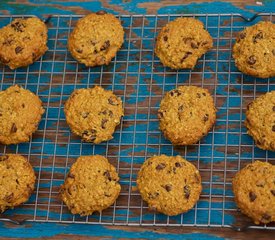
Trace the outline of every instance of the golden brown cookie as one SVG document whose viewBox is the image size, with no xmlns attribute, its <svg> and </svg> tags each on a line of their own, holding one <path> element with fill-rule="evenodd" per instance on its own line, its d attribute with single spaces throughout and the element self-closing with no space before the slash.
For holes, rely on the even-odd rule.
<svg viewBox="0 0 275 240">
<path fill-rule="evenodd" d="M 158 156 L 154 156 L 146 160 L 142 166 L 138 174 L 137 183 L 138 188 L 144 201 L 148 203 L 150 209 L 163 213 L 170 216 L 181 214 L 193 208 L 193 207 L 199 199 L 200 194 L 202 190 L 201 179 L 199 172 L 195 166 L 181 157 L 182 156 L 171 156 L 162 155 Z"/>
<path fill-rule="evenodd" d="M 103 11 L 98 11 L 100 12 L 90 14 L 79 20 L 76 25 L 68 40 L 68 48 L 74 58 L 78 61 L 90 67 L 101 65 L 108 65 L 117 52 L 121 47 L 123 43 L 124 39 L 124 31 L 120 21 L 113 15 L 107 13 Z"/>
<path fill-rule="evenodd" d="M 269 163 L 265 162 L 256 161 L 253 163 L 248 165 L 237 173 L 233 180 L 233 185 L 232 185 L 236 203 L 243 213 L 252 218 L 255 224 L 263 223 L 267 223 L 275 221 L 275 167 Z"/>
<path fill-rule="evenodd" d="M 73 92 L 68 100 L 66 101 L 64 110 L 65 112 L 66 120 L 72 131 L 74 134 L 81 136 L 84 141 L 91 142 L 97 144 L 103 141 L 107 141 L 113 138 L 112 135 L 115 131 L 115 127 L 120 123 L 120 120 L 123 115 L 123 111 L 122 102 L 120 98 L 114 95 L 112 91 L 106 90 L 98 86 L 93 87 L 95 88 L 82 89 L 78 89 Z"/>
<path fill-rule="evenodd" d="M 233 48 L 233 58 L 235 59 L 235 63 L 238 69 L 242 72 L 249 75 L 261 78 L 266 78 L 275 76 L 275 25 L 271 22 L 265 21 L 267 22 L 260 22 L 250 27 L 248 27 L 240 33 Z"/>
<path fill-rule="evenodd" d="M 194 86 L 181 86 L 176 89 L 170 91 L 166 93 L 160 104 L 160 107 L 158 111 L 158 115 L 160 123 L 160 128 L 166 138 L 171 141 L 175 145 L 189 145 L 197 142 L 210 131 L 216 119 L 216 111 L 212 97 L 206 89 Z"/>
<path fill-rule="evenodd" d="M 36 17 L 31 17 L 33 18 L 17 19 L 13 20 L 10 24 L 0 29 L 0 62 L 8 66 L 13 69 L 20 67 L 27 66 L 31 64 L 37 60 L 48 50 L 47 45 L 47 27 L 43 21 Z"/>
<path fill-rule="evenodd" d="M 213 41 L 209 33 L 205 30 L 202 22 L 196 19 L 192 18 L 188 18 L 178 18 L 174 21 L 170 22 L 162 28 L 157 38 L 155 50 L 156 55 L 159 57 L 163 65 L 175 69 L 193 69 L 196 64 L 197 60 L 210 49 L 211 49 L 213 45 Z"/>
<path fill-rule="evenodd" d="M 98 155 L 93 156 L 80 156 L 72 166 L 68 174 L 64 184 L 60 187 L 60 194 L 61 198 L 73 214 L 80 214 L 81 216 L 90 215 L 96 211 L 100 212 L 114 203 L 120 193 L 121 187 L 118 182 L 119 178 L 117 173 L 115 167 L 111 165 L 105 157 Z"/>
<path fill-rule="evenodd" d="M 248 129 L 247 133 L 252 136 L 255 142 L 258 147 L 264 150 L 268 150 L 275 151 L 275 91 L 271 91 L 259 97 L 252 102 L 247 106 L 245 125 Z"/>
<path fill-rule="evenodd" d="M 34 189 L 35 181 L 36 177 L 34 171 L 32 167 L 27 160 L 23 156 L 15 154 L 8 154 L 10 155 L 1 156 L 0 159 L 0 213 L 4 212 L 7 208 L 13 208 L 27 201 Z"/>
<path fill-rule="evenodd" d="M 42 105 L 42 101 L 33 93 L 28 90 L 24 89 L 17 85 L 14 85 L 5 90 L 0 92 L 0 143 L 5 144 L 15 144 L 29 141 L 31 136 L 37 129 L 42 116 L 44 112 Z"/>
</svg>

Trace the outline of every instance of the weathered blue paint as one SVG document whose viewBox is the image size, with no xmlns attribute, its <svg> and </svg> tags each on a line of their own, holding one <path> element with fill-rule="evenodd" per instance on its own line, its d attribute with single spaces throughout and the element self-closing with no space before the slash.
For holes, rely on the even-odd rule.
<svg viewBox="0 0 275 240">
<path fill-rule="evenodd" d="M 175 234 L 159 233 L 151 231 L 137 232 L 117 230 L 102 226 L 98 225 L 77 225 L 79 224 L 72 225 L 58 224 L 46 223 L 42 223 L 26 224 L 26 226 L 20 226 L 16 228 L 13 228 L 8 232 L 2 223 L 0 225 L 0 237 L 10 237 L 19 238 L 23 236 L 27 238 L 48 237 L 54 236 L 59 234 L 63 234 L 67 235 L 76 234 L 80 236 L 92 236 L 99 237 L 103 236 L 107 239 L 112 238 L 135 238 L 158 239 L 162 238 L 165 239 L 178 239 L 209 240 L 211 239 L 216 240 L 224 239 L 223 238 L 212 235 L 196 233 L 184 234 L 179 235 Z"/>
<path fill-rule="evenodd" d="M 96 236 L 101 236 L 113 238 L 121 237 L 130 238 L 148 238 L 153 239 L 162 238 L 173 239 L 177 238 L 182 239 L 222 239 L 211 235 L 195 233 L 191 234 L 184 234 L 180 236 L 173 234 L 158 233 L 150 231 L 140 232 L 130 232 L 118 230 L 112 230 L 105 226 L 95 225 L 64 225 L 48 223 L 28 223 L 23 226 L 10 226 L 0 223 L 0 237 L 48 237 L 60 234 L 72 234 Z M 68 9 L 67 7 L 74 7 L 91 11 L 97 11 L 102 9 L 102 2 L 68 2 L 44 3 L 47 1 L 41 1 L 33 0 L 29 1 L 30 5 L 17 4 L 16 1 L 2 0 L 0 3 L 0 13 L 4 10 L 12 14 L 26 14 L 30 15 L 45 16 L 49 14 L 74 14 L 73 10 Z M 158 13 L 220 13 L 221 9 L 223 13 L 240 13 L 247 17 L 251 17 L 256 12 L 275 12 L 275 5 L 274 1 L 264 1 L 264 6 L 247 6 L 245 10 L 236 7 L 230 3 L 217 2 L 213 3 L 205 3 L 163 7 L 159 9 Z M 110 6 L 118 6 L 127 13 L 132 13 L 145 14 L 147 9 L 139 7 L 139 3 L 149 1 L 124 1 L 114 0 L 109 2 Z M 68 146 L 59 146 L 54 154 L 64 155 L 68 151 L 70 155 L 75 156 L 79 155 L 79 149 L 74 148 L 72 149 Z M 220 210 L 212 210 L 210 216 L 212 224 L 220 223 L 223 217 Z M 17 208 L 6 212 L 7 217 L 15 214 L 28 214 L 33 215 L 33 210 L 24 210 Z M 197 223 L 204 223 L 208 217 L 208 210 L 198 211 Z M 126 135 L 122 137 L 127 142 L 135 141 L 136 142 L 143 142 L 143 136 L 136 136 L 135 140 L 132 135 Z M 252 154 L 256 156 L 260 156 L 264 153 L 259 149 L 255 149 L 253 153 L 246 152 L 242 153 L 242 157 L 249 159 Z M 50 138 L 43 151 L 44 154 L 53 154 L 53 147 Z M 221 162 L 224 158 L 224 153 L 215 149 L 215 158 L 212 162 Z M 223 195 L 223 189 L 210 189 L 205 187 L 203 191 L 206 194 L 210 192 L 221 195 Z M 59 114 L 58 109 L 49 109 L 48 114 L 49 118 L 56 118 Z M 59 186 L 62 182 L 62 180 L 49 183 L 42 183 L 40 187 Z M 82 154 L 91 154 L 90 145 L 83 143 Z M 48 167 L 43 169 L 46 172 L 52 172 L 64 174 L 63 170 Z M 28 144 L 21 144 L 19 147 L 19 152 L 27 154 Z M 185 214 L 185 218 L 191 223 L 194 216 L 194 210 Z M 223 134 L 215 136 L 215 141 L 221 143 L 225 143 L 225 138 Z M 117 213 L 122 216 L 115 218 L 122 221 L 127 213 L 125 210 L 117 210 Z M 136 93 L 133 93 L 128 100 L 128 104 L 135 104 L 136 100 Z M 32 153 L 39 153 L 40 149 L 39 144 L 33 143 Z M 210 206 L 208 201 L 200 201 L 197 206 L 201 208 Z M 129 174 L 121 174 L 122 185 L 129 180 Z M 224 220 L 227 224 L 231 224 L 234 220 L 232 216 L 226 215 Z M 189 151 L 186 157 L 191 161 L 195 159 L 196 154 Z M 131 149 L 124 149 L 120 152 L 122 156 L 129 156 Z M 97 147 L 97 153 L 105 153 L 104 144 Z M 212 202 L 212 207 L 218 209 L 222 208 L 222 203 L 218 203 Z M 236 156 L 227 153 L 228 161 L 232 161 L 236 160 Z M 144 131 L 147 126 L 142 124 L 137 126 L 137 130 Z M 142 219 L 147 220 L 152 219 L 152 214 L 145 214 Z M 149 95 L 148 89 L 140 87 L 139 91 L 143 91 L 144 95 Z M 155 217 L 161 221 L 167 218 L 163 215 L 159 214 Z M 226 208 L 235 208 L 233 203 L 226 202 Z M 240 116 L 232 114 L 230 120 L 238 120 Z M 239 139 L 233 135 L 228 141 L 236 142 Z M 229 130 L 239 132 L 239 126 L 234 126 Z M 71 219 L 71 214 L 63 214 L 63 219 Z M 155 76 L 154 80 L 158 83 L 162 81 L 161 77 Z M 39 210 L 39 216 L 46 216 L 47 212 Z M 148 148 L 148 152 L 157 154 L 156 149 Z M 135 163 L 142 163 L 144 158 L 136 158 Z M 217 93 L 224 93 L 227 89 L 218 88 Z M 146 83 L 147 79 L 140 76 L 140 83 Z M 251 139 L 244 136 L 242 140 L 253 143 Z M 58 218 L 58 214 L 52 212 L 49 217 Z M 138 221 L 138 217 L 130 217 L 128 221 Z M 63 93 L 70 93 L 72 88 L 65 88 Z M 35 86 L 31 85 L 27 87 L 32 91 L 36 91 Z M 181 222 L 179 216 L 171 218 L 177 222 Z M 203 141 L 211 141 L 211 135 L 208 135 Z M 46 197 L 39 200 L 46 203 L 50 200 Z M 239 106 L 239 98 L 231 103 Z M 138 152 L 145 149 L 136 146 L 135 151 Z M 128 157 L 124 157 L 123 161 L 128 162 L 132 160 Z M 159 138 L 152 138 L 152 143 L 157 143 Z M 135 116 L 129 115 L 124 119 L 134 119 Z M 201 158 L 199 161 L 207 163 L 208 159 Z M 219 177 L 215 176 L 212 181 L 220 181 Z M 40 124 L 40 129 L 46 124 L 43 120 Z M 29 202 L 33 203 L 36 197 L 32 196 Z M 41 82 L 47 83 L 48 79 L 41 78 Z M 147 119 L 147 115 L 140 115 L 139 118 Z M 113 13 L 119 13 L 110 9 L 104 9 Z M 144 97 L 138 97 L 138 101 L 144 101 Z M 40 94 L 48 95 L 48 91 L 46 90 Z M 133 131 L 133 126 L 129 126 L 127 130 Z M 51 101 L 59 101 L 59 98 L 52 98 Z M 54 126 L 54 122 L 48 122 L 49 126 Z M 171 85 L 167 87 L 166 91 L 174 87 Z M 229 79 L 219 79 L 226 83 Z M 221 110 L 220 114 L 226 114 L 225 110 Z M 174 154 L 180 154 L 180 151 L 175 150 Z M 265 92 L 266 88 L 256 90 Z M 157 123 L 151 127 L 157 129 Z M 11 146 L 10 149 L 15 150 L 16 146 Z M 232 195 L 229 189 L 226 195 Z M 29 82 L 37 80 L 29 78 Z M 119 77 L 114 81 L 122 81 Z M 212 151 L 205 147 L 204 151 Z M 55 70 L 63 69 L 57 66 Z M 224 59 L 228 59 L 228 56 L 224 55 Z M 135 33 L 140 36 L 140 31 Z M 39 166 L 34 166 L 37 171 Z M 36 141 L 42 141 L 38 137 Z M 110 220 L 107 217 L 102 220 Z M 216 32 L 211 33 L 214 37 Z M 44 102 L 48 99 L 42 98 Z M 64 118 L 63 112 L 60 116 Z M 242 133 L 246 130 L 242 128 Z M 271 152 L 269 156 L 274 156 Z M 82 86 L 85 87 L 85 81 Z M 230 82 L 234 82 L 233 78 Z M 117 90 L 121 90 L 118 86 Z"/>
</svg>

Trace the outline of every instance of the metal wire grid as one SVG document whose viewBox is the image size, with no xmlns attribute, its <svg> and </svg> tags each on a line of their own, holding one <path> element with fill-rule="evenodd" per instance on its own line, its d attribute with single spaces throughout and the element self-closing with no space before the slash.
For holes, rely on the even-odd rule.
<svg viewBox="0 0 275 240">
<path fill-rule="evenodd" d="M 275 89 L 275 79 L 257 79 L 243 75 L 237 70 L 231 57 L 231 51 L 237 32 L 263 19 L 274 21 L 274 14 L 261 14 L 252 22 L 245 21 L 239 14 L 198 14 L 184 16 L 200 18 L 214 39 L 214 48 L 200 59 L 194 70 L 176 71 L 163 67 L 154 53 L 154 43 L 159 30 L 168 22 L 183 15 L 122 15 L 117 17 L 122 21 L 125 31 L 125 41 L 122 48 L 109 66 L 86 68 L 74 60 L 66 49 L 67 39 L 80 15 L 68 15 L 52 16 L 48 24 L 49 32 L 49 50 L 41 59 L 29 67 L 12 71 L 3 66 L 0 73 L 1 90 L 18 83 L 39 95 L 46 110 L 38 130 L 33 136 L 30 142 L 11 146 L 0 146 L 0 153 L 18 153 L 26 156 L 34 167 L 37 174 L 36 188 L 28 203 L 7 212 L 1 217 L 22 221 L 125 225 L 164 226 L 199 226 L 230 227 L 237 222 L 246 227 L 255 228 L 275 229 L 274 225 L 258 226 L 246 222 L 246 218 L 238 211 L 234 202 L 231 187 L 231 180 L 235 173 L 248 163 L 257 159 L 275 163 L 275 154 L 258 149 L 246 132 L 243 122 L 247 103 L 264 93 Z M 150 212 L 146 204 L 142 200 L 136 188 L 136 175 L 143 161 L 154 154 L 181 155 L 197 166 L 201 173 L 203 182 L 203 190 L 200 200 L 192 210 L 179 216 L 170 217 Z M 161 99 L 165 92 L 178 86 L 191 84 L 208 88 L 213 95 L 218 112 L 216 125 L 210 133 L 198 143 L 191 146 L 181 147 L 173 147 L 169 141 L 165 140 L 158 128 L 157 110 Z M 78 156 L 100 154 L 105 156 L 117 167 L 122 187 L 121 193 L 115 204 L 101 213 L 96 213 L 88 217 L 82 217 L 70 214 L 66 207 L 58 198 L 58 189 L 70 167 Z M 74 89 L 90 87 L 100 85 L 115 92 L 124 102 L 125 116 L 111 141 L 97 145 L 82 142 L 78 137 L 72 135 L 65 121 L 63 109 L 64 103 Z M 0 26 L 6 25 L 17 17 L 27 17 L 1 15 Z"/>
</svg>

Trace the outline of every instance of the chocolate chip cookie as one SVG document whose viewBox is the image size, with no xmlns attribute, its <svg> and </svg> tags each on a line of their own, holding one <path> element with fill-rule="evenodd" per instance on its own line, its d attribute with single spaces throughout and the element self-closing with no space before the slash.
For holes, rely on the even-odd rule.
<svg viewBox="0 0 275 240">
<path fill-rule="evenodd" d="M 139 171 L 137 179 L 137 185 L 143 199 L 148 203 L 149 209 L 157 211 L 165 214 L 171 216 L 180 214 L 192 209 L 198 200 L 202 190 L 201 179 L 199 172 L 194 165 L 179 156 L 171 156 L 161 155 L 159 156 L 154 156 L 146 160 Z"/>
<path fill-rule="evenodd" d="M 6 209 L 15 207 L 27 201 L 34 189 L 35 181 L 36 177 L 33 169 L 25 157 L 17 154 L 8 154 L 10 155 L 0 156 L 0 210 L 2 214 Z"/>
<path fill-rule="evenodd" d="M 160 107 L 158 111 L 158 116 L 160 123 L 160 128 L 166 138 L 171 141 L 175 145 L 189 145 L 197 142 L 210 131 L 216 119 L 216 111 L 212 97 L 206 89 L 194 86 L 181 86 L 176 89 L 170 91 L 166 93 L 160 104 Z"/>
<path fill-rule="evenodd" d="M 253 163 L 248 165 L 236 174 L 233 180 L 232 185 L 236 203 L 242 212 L 251 218 L 252 218 L 255 224 L 263 223 L 267 223 L 275 221 L 275 166 L 269 163 L 265 162 L 256 161 Z"/>
<path fill-rule="evenodd" d="M 98 11 L 100 12 L 90 14 L 79 20 L 76 25 L 68 40 L 68 48 L 74 58 L 78 61 L 90 67 L 101 65 L 108 65 L 117 52 L 121 47 L 124 41 L 124 31 L 120 21 L 113 15 L 107 13 L 103 11 Z"/>
<path fill-rule="evenodd" d="M 246 114 L 245 126 L 246 126 L 248 130 L 247 133 L 252 136 L 255 142 L 258 147 L 264 150 L 268 150 L 275 151 L 275 91 L 271 91 L 257 98 L 252 102 L 248 104 Z"/>
<path fill-rule="evenodd" d="M 178 18 L 174 21 L 170 22 L 162 28 L 157 38 L 155 52 L 164 66 L 167 66 L 173 69 L 193 69 L 198 59 L 209 50 L 213 47 L 213 41 L 209 33 L 205 30 L 202 22 L 196 19 L 192 18 L 185 18 Z"/>
<path fill-rule="evenodd" d="M 73 214 L 80 214 L 81 216 L 90 215 L 96 211 L 100 212 L 114 203 L 120 193 L 121 187 L 118 182 L 119 178 L 117 173 L 115 167 L 111 165 L 105 157 L 98 155 L 93 156 L 80 156 L 72 166 L 66 178 L 65 182 L 60 189 L 60 194 L 61 198 Z"/>
<path fill-rule="evenodd" d="M 252 26 L 247 28 L 241 32 L 239 34 L 236 40 L 236 42 L 233 48 L 233 58 L 235 59 L 235 63 L 238 69 L 242 72 L 249 75 L 261 78 L 275 77 L 275 24 L 267 21 L 265 22 L 262 21 Z"/>
<path fill-rule="evenodd" d="M 81 89 L 75 90 L 71 95 L 69 99 L 66 101 L 64 110 L 65 112 L 66 120 L 71 129 L 73 133 L 82 137 L 83 141 L 90 142 L 97 144 L 103 141 L 107 141 L 113 138 L 112 135 L 115 130 L 115 128 L 120 122 L 120 120 L 123 115 L 123 111 L 122 102 L 120 98 L 114 95 L 112 91 L 106 90 L 98 86 L 93 87 L 95 88 Z"/>
<path fill-rule="evenodd" d="M 27 66 L 31 64 L 37 60 L 48 50 L 47 45 L 47 27 L 43 21 L 36 17 L 31 17 L 33 18 L 17 19 L 13 20 L 10 24 L 0 29 L 0 62 L 5 65 L 8 65 L 11 69 L 15 69 L 19 67 Z"/>
<path fill-rule="evenodd" d="M 44 112 L 42 105 L 42 101 L 33 93 L 28 90 L 24 89 L 17 85 L 15 85 L 10 87 L 5 90 L 0 92 L 0 143 L 5 144 L 16 144 L 29 141 L 31 136 L 37 129 L 42 116 Z"/>
</svg>

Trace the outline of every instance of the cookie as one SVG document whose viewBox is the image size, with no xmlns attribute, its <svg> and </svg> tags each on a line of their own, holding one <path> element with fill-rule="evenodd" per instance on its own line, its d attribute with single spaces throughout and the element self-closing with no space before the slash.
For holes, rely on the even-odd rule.
<svg viewBox="0 0 275 240">
<path fill-rule="evenodd" d="M 103 11 L 98 11 L 100 12 L 90 14 L 79 20 L 76 25 L 68 40 L 68 48 L 72 56 L 79 62 L 84 64 L 88 67 L 91 67 L 101 65 L 108 65 L 113 57 L 114 58 L 117 52 L 121 47 L 124 41 L 124 31 L 120 21 L 113 15 L 107 13 Z"/>
<path fill-rule="evenodd" d="M 245 125 L 248 131 L 246 132 L 251 136 L 252 136 L 255 142 L 258 147 L 264 150 L 268 150 L 275 151 L 275 91 L 271 91 L 257 98 L 252 102 L 248 104 L 247 108 L 246 115 Z"/>
<path fill-rule="evenodd" d="M 196 64 L 198 59 L 209 50 L 213 47 L 213 41 L 209 33 L 205 30 L 202 22 L 196 19 L 192 18 L 178 18 L 170 22 L 162 28 L 157 38 L 156 43 L 155 52 L 164 66 L 167 66 L 173 69 L 193 69 Z"/>
<path fill-rule="evenodd" d="M 247 28 L 241 32 L 239 34 L 233 47 L 233 57 L 235 60 L 235 64 L 240 71 L 248 75 L 261 78 L 275 77 L 275 25 L 271 22 L 265 21 L 267 22 L 260 22 L 252 26 Z"/>
<path fill-rule="evenodd" d="M 33 169 L 25 157 L 17 154 L 8 154 L 10 155 L 1 156 L 0 159 L 0 210 L 2 214 L 6 209 L 15 207 L 27 201 L 34 189 L 35 181 L 36 177 Z"/>
<path fill-rule="evenodd" d="M 253 163 L 248 165 L 237 173 L 233 179 L 232 184 L 233 190 L 235 197 L 236 204 L 240 208 L 241 212 L 253 219 L 255 224 L 264 223 L 266 224 L 270 222 L 275 221 L 275 166 L 269 163 L 265 162 L 256 161 Z"/>
<path fill-rule="evenodd" d="M 194 165 L 184 159 L 180 156 L 171 156 L 162 155 L 158 156 L 154 156 L 146 160 L 139 171 L 137 179 L 137 185 L 143 200 L 148 203 L 149 209 L 157 211 L 170 216 L 177 215 L 186 212 L 194 207 L 194 206 L 199 199 L 200 194 L 202 190 L 201 179 L 199 172 Z"/>
<path fill-rule="evenodd" d="M 114 203 L 120 193 L 121 187 L 118 182 L 119 178 L 117 173 L 115 167 L 111 165 L 105 157 L 98 155 L 93 156 L 80 156 L 72 166 L 66 178 L 65 182 L 60 189 L 60 197 L 73 214 L 79 214 L 82 216 L 90 215 L 96 211 L 100 212 Z"/>
<path fill-rule="evenodd" d="M 103 141 L 107 141 L 113 138 L 112 135 L 115 131 L 115 127 L 120 124 L 120 119 L 123 115 L 123 111 L 122 102 L 120 98 L 114 95 L 112 91 L 106 90 L 98 86 L 93 87 L 95 88 L 82 89 L 78 89 L 73 92 L 68 100 L 66 101 L 64 109 L 67 123 L 70 127 L 71 131 L 77 135 L 81 136 L 83 140 L 87 142 L 91 142 L 97 144 Z"/>
<path fill-rule="evenodd" d="M 158 116 L 160 123 L 160 128 L 166 138 L 171 141 L 175 145 L 189 145 L 197 142 L 210 131 L 216 119 L 216 111 L 212 97 L 206 89 L 194 86 L 181 86 L 176 89 L 170 91 L 166 93 L 160 104 L 160 107 L 158 111 Z"/>
<path fill-rule="evenodd" d="M 17 85 L 15 85 L 10 87 L 5 90 L 0 92 L 0 143 L 5 144 L 16 144 L 29 141 L 31 136 L 37 129 L 42 116 L 44 112 L 42 105 L 42 101 L 33 93 L 26 89 L 24 89 Z"/>
<path fill-rule="evenodd" d="M 5 65 L 9 65 L 10 69 L 15 69 L 19 67 L 27 66 L 33 63 L 37 60 L 48 50 L 47 45 L 47 27 L 43 21 L 36 17 L 31 17 L 33 18 L 17 19 L 13 20 L 10 24 L 0 29 L 0 62 Z"/>
</svg>

